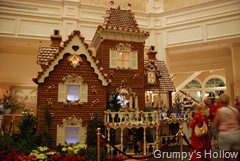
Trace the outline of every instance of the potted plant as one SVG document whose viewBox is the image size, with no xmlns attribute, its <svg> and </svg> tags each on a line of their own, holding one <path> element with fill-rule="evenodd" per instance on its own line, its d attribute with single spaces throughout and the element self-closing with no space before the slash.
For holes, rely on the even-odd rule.
<svg viewBox="0 0 240 161">
<path fill-rule="evenodd" d="M 8 113 L 7 114 L 11 113 L 12 109 L 13 111 L 17 106 L 17 102 L 15 98 L 14 96 L 13 98 L 12 94 L 11 96 L 7 90 L 5 95 L 4 93 L 2 100 L 1 98 L 0 103 L 1 101 L 4 109 L 4 113 Z"/>
</svg>

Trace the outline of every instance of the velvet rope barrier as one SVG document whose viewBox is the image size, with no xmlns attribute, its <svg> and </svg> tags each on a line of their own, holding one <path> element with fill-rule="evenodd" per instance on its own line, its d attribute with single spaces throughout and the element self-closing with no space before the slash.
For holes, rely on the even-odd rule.
<svg viewBox="0 0 240 161">
<path fill-rule="evenodd" d="M 105 142 L 107 143 L 111 146 L 116 150 L 118 151 L 125 156 L 132 159 L 148 159 L 154 156 L 152 155 L 154 154 L 151 154 L 147 156 L 139 157 L 135 157 L 127 154 L 118 148 L 113 144 L 103 135 L 101 135 L 101 138 L 105 140 L 103 141 L 107 141 Z M 175 136 L 166 143 L 168 144 L 166 144 L 159 149 L 157 149 L 161 151 L 166 147 L 172 142 L 173 142 L 173 141 L 177 136 L 177 135 Z"/>
<path fill-rule="evenodd" d="M 184 140 L 190 148 L 196 151 L 196 152 L 200 152 L 194 148 L 191 144 L 187 138 L 185 134 L 182 134 L 182 136 Z M 204 160 L 209 161 L 210 161 L 210 160 L 204 157 L 202 157 Z"/>
</svg>

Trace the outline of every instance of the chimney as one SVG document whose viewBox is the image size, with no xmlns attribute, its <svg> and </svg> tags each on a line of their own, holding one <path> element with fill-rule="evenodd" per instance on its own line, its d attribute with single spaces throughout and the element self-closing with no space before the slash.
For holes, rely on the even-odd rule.
<svg viewBox="0 0 240 161">
<path fill-rule="evenodd" d="M 50 36 L 52 44 L 49 46 L 54 47 L 59 47 L 61 42 L 62 42 L 62 37 L 63 36 L 59 35 L 59 30 L 54 30 L 54 35 L 52 35 Z"/>
<path fill-rule="evenodd" d="M 149 52 L 147 53 L 149 61 L 150 60 L 156 60 L 156 57 L 157 51 L 153 51 L 155 50 L 155 47 L 154 46 L 150 46 Z"/>
</svg>

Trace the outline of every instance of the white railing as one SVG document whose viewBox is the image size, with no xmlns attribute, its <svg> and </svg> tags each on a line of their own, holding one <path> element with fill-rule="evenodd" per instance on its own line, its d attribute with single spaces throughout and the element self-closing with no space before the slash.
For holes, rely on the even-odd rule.
<svg viewBox="0 0 240 161">
<path fill-rule="evenodd" d="M 110 133 L 110 129 L 120 129 L 118 137 L 119 137 L 120 144 L 116 144 L 115 146 L 119 147 L 122 151 L 124 147 L 128 147 L 129 148 L 127 144 L 124 144 L 124 143 L 128 137 L 124 133 L 124 129 L 139 128 L 143 127 L 143 139 L 142 137 L 143 145 L 143 154 L 147 154 L 152 152 L 153 151 L 158 149 L 172 139 L 172 138 L 176 136 L 170 132 L 168 132 L 170 129 L 168 129 L 170 127 L 165 127 L 167 128 L 167 133 L 163 135 L 163 133 L 159 131 L 161 127 L 164 132 L 165 123 L 166 124 L 174 124 L 179 123 L 179 125 L 188 124 L 191 120 L 192 119 L 190 113 L 188 118 L 176 118 L 176 115 L 172 115 L 171 119 L 165 116 L 167 114 L 160 111 L 146 112 L 136 110 L 120 112 L 113 112 L 109 110 L 108 111 L 104 111 L 104 124 L 108 133 L 108 134 Z M 153 135 L 154 140 L 150 143 L 147 142 L 146 133 L 146 129 L 148 128 L 154 128 L 156 129 L 154 134 Z M 174 146 L 179 145 L 179 139 L 177 138 L 167 146 Z M 114 149 L 112 147 L 108 147 L 108 152 L 112 153 Z M 134 149 L 130 149 L 129 153 L 133 153 Z M 188 128 L 186 129 L 182 129 L 187 131 L 191 129 Z M 111 141 L 110 138 L 110 134 L 107 138 Z M 134 146 L 136 146 L 136 143 L 134 142 Z M 163 114 L 164 114 L 165 117 L 163 117 Z"/>
<path fill-rule="evenodd" d="M 159 111 L 148 112 L 138 111 L 131 112 L 125 111 L 127 112 L 111 112 L 109 109 L 108 111 L 104 111 L 104 123 L 106 127 L 119 128 L 117 127 L 126 126 L 157 126 L 163 124 L 177 123 L 181 123 L 187 121 L 188 121 L 192 118 L 191 117 L 185 118 L 176 118 L 176 114 L 175 116 L 170 118 L 166 117 L 166 113 L 162 113 Z M 162 116 L 165 115 L 164 117 Z"/>
<path fill-rule="evenodd" d="M 156 111 L 152 112 L 143 112 L 139 111 L 133 112 L 117 112 L 105 111 L 104 114 L 104 122 L 107 123 L 116 123 L 120 124 L 125 123 L 137 123 L 154 122 L 158 122 L 158 121 L 160 118 L 160 113 Z"/>
<path fill-rule="evenodd" d="M 175 137 L 175 135 L 171 135 L 169 136 L 159 136 L 159 141 L 155 141 L 154 143 L 150 143 L 146 142 L 146 154 L 149 154 L 155 151 L 156 150 L 158 150 L 163 146 L 169 141 L 173 138 Z M 167 146 L 175 146 L 179 145 L 179 138 L 177 137 L 176 136 L 175 140 L 174 140 Z"/>
</svg>

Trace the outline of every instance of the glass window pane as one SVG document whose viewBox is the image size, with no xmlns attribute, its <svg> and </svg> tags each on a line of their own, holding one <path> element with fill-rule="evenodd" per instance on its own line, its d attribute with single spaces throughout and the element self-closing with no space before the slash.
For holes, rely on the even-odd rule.
<svg viewBox="0 0 240 161">
<path fill-rule="evenodd" d="M 192 92 L 188 92 L 192 98 L 198 101 L 198 102 L 202 102 L 202 91 L 194 91 Z"/>
<path fill-rule="evenodd" d="M 221 87 L 225 87 L 225 84 L 221 79 L 217 78 L 213 78 L 209 80 L 208 81 L 205 86 L 207 88 Z"/>
<path fill-rule="evenodd" d="M 148 84 L 152 84 L 156 83 L 156 76 L 155 72 L 151 71 L 148 71 Z"/>
<path fill-rule="evenodd" d="M 67 99 L 72 101 L 77 100 L 79 100 L 79 95 L 77 94 L 68 94 L 67 97 Z"/>
<path fill-rule="evenodd" d="M 79 85 L 68 85 L 68 93 L 78 93 L 79 87 Z"/>
<path fill-rule="evenodd" d="M 130 53 L 128 52 L 124 52 L 120 51 L 118 54 L 117 65 L 121 68 L 125 67 L 126 68 L 130 67 Z"/>
<path fill-rule="evenodd" d="M 67 99 L 72 101 L 77 100 L 79 100 L 79 92 L 80 86 L 78 85 L 68 85 L 67 88 Z"/>
<path fill-rule="evenodd" d="M 78 141 L 78 132 L 79 128 L 77 127 L 66 127 L 66 142 L 69 143 L 77 143 Z"/>
<path fill-rule="evenodd" d="M 201 88 L 201 85 L 197 80 L 193 80 L 189 82 L 183 89 L 188 89 L 197 88 Z"/>
</svg>

